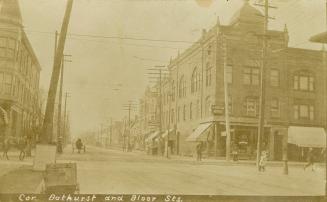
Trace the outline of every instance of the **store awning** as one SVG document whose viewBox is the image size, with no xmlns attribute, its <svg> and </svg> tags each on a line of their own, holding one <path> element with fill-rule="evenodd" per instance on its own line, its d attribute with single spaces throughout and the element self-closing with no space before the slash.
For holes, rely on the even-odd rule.
<svg viewBox="0 0 327 202">
<path fill-rule="evenodd" d="M 145 140 L 145 142 L 147 142 L 151 141 L 158 136 L 159 136 L 160 132 L 158 131 L 156 131 L 154 132 L 148 136 Z"/>
<path fill-rule="evenodd" d="M 207 136 L 206 135 L 208 130 L 212 124 L 211 122 L 209 123 L 200 124 L 186 140 L 187 141 L 205 141 L 207 140 Z"/>
<path fill-rule="evenodd" d="M 163 139 L 164 138 L 168 135 L 168 130 L 166 130 L 162 135 Z M 174 129 L 170 129 L 169 131 L 169 135 L 175 134 L 173 133 Z"/>
<path fill-rule="evenodd" d="M 306 127 L 290 126 L 288 129 L 288 143 L 294 144 L 301 147 L 316 147 L 321 148 L 326 146 L 326 136 L 325 132 L 323 128 L 315 127 Z"/>
</svg>

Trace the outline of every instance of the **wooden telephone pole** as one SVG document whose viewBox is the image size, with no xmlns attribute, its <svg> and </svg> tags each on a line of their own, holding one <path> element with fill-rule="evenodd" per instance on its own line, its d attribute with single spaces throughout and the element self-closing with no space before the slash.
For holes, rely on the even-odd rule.
<svg viewBox="0 0 327 202">
<path fill-rule="evenodd" d="M 58 47 L 57 45 L 54 61 L 48 96 L 47 101 L 45 116 L 41 135 L 40 139 L 43 144 L 51 143 L 53 128 L 54 108 L 59 78 L 60 76 L 61 62 L 63 55 L 68 27 L 73 3 L 73 0 L 68 0 L 67 5 L 59 38 Z"/>
<path fill-rule="evenodd" d="M 267 58 L 268 38 L 267 33 L 268 29 L 269 15 L 269 8 L 277 8 L 275 7 L 269 6 L 269 2 L 268 0 L 264 0 L 264 5 L 257 4 L 255 5 L 263 6 L 264 8 L 264 21 L 263 34 L 262 36 L 263 40 L 262 55 L 262 59 L 260 75 L 260 96 L 259 123 L 258 127 L 257 148 L 257 160 L 256 162 L 259 170 L 259 163 L 261 155 L 262 143 L 262 138 L 264 135 L 265 114 L 265 102 L 266 102 L 265 98 L 266 92 L 265 94 L 266 80 L 266 70 Z"/>
</svg>

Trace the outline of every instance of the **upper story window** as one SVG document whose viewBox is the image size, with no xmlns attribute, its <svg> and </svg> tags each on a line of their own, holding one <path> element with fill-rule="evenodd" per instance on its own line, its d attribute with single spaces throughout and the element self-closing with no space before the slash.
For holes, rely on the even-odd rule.
<svg viewBox="0 0 327 202">
<path fill-rule="evenodd" d="M 280 74 L 279 70 L 275 69 L 271 69 L 270 72 L 270 85 L 274 87 L 278 87 L 280 82 Z"/>
<path fill-rule="evenodd" d="M 180 78 L 178 90 L 179 94 L 179 98 L 185 97 L 186 95 L 186 79 L 185 81 L 184 76 L 183 76 Z"/>
<path fill-rule="evenodd" d="M 259 72 L 260 72 L 258 67 L 250 67 L 248 66 L 244 68 L 243 75 L 243 84 L 250 85 L 259 85 L 259 76 L 260 78 Z"/>
<path fill-rule="evenodd" d="M 209 95 L 207 98 L 206 96 L 205 103 L 205 113 L 204 111 L 205 116 L 212 114 L 211 113 L 211 107 L 210 109 L 211 105 L 211 99 Z"/>
<path fill-rule="evenodd" d="M 186 105 L 184 105 L 183 108 L 183 121 L 187 120 L 186 119 Z"/>
<path fill-rule="evenodd" d="M 212 49 L 212 45 L 210 44 L 209 46 L 208 44 L 207 55 L 211 55 Z"/>
<path fill-rule="evenodd" d="M 226 75 L 227 83 L 231 84 L 233 80 L 233 67 L 231 65 L 227 65 L 226 68 Z"/>
<path fill-rule="evenodd" d="M 258 98 L 254 97 L 248 97 L 247 99 L 246 97 L 245 104 L 246 116 L 252 116 L 254 117 L 258 115 L 259 109 Z"/>
<path fill-rule="evenodd" d="M 172 90 L 171 94 L 172 98 L 171 97 L 172 101 L 175 101 L 175 93 L 176 89 L 174 80 L 172 80 L 171 86 L 172 84 L 172 89 L 170 90 Z"/>
<path fill-rule="evenodd" d="M 310 104 L 294 104 L 293 109 L 294 115 L 294 119 L 297 120 L 314 120 L 314 105 Z"/>
<path fill-rule="evenodd" d="M 12 89 L 13 80 L 13 76 L 11 74 L 5 73 L 0 73 L 0 79 L 1 91 L 2 93 L 7 95 L 11 95 Z"/>
<path fill-rule="evenodd" d="M 315 79 L 312 73 L 308 71 L 301 71 L 296 73 L 295 72 L 293 79 L 294 77 L 294 85 L 293 83 L 294 90 L 312 91 L 314 91 L 315 87 Z"/>
<path fill-rule="evenodd" d="M 270 108 L 271 113 L 271 117 L 276 118 L 280 117 L 280 104 L 278 99 L 276 98 L 275 98 L 271 100 L 271 110 Z"/>
<path fill-rule="evenodd" d="M 210 86 L 211 85 L 212 77 L 212 67 L 209 62 L 208 62 L 206 66 L 206 86 Z"/>
<path fill-rule="evenodd" d="M 191 82 L 191 92 L 193 93 L 198 91 L 199 90 L 200 90 L 201 83 L 200 82 L 201 80 L 200 75 L 201 77 L 199 70 L 198 72 L 198 68 L 196 67 L 195 67 L 192 75 Z"/>
<path fill-rule="evenodd" d="M 196 118 L 199 118 L 200 116 L 200 102 L 201 101 L 197 100 L 196 105 Z"/>
</svg>

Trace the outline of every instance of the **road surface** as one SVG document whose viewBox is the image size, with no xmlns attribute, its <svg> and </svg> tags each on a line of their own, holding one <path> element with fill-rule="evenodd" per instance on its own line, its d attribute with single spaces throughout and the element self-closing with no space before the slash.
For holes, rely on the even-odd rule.
<svg viewBox="0 0 327 202">
<path fill-rule="evenodd" d="M 73 154 L 69 150 L 59 157 L 58 162 L 76 162 L 78 167 L 78 179 L 80 186 L 80 193 L 115 194 L 174 194 L 239 195 L 324 195 L 324 169 L 318 168 L 313 172 L 308 168 L 305 172 L 301 166 L 289 167 L 289 175 L 286 176 L 282 174 L 283 167 L 268 167 L 266 172 L 258 172 L 255 166 L 251 165 L 223 165 L 219 164 L 215 165 L 202 163 L 192 162 L 166 160 L 161 157 L 153 157 L 138 153 L 125 153 L 121 151 L 109 150 L 91 147 L 85 154 Z"/>
</svg>

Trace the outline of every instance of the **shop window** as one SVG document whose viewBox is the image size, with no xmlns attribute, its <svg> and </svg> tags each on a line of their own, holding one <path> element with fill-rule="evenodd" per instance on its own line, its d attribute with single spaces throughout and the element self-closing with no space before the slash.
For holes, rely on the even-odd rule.
<svg viewBox="0 0 327 202">
<path fill-rule="evenodd" d="M 315 79 L 312 73 L 308 71 L 301 71 L 296 73 L 293 78 L 294 80 L 293 79 L 294 85 L 293 83 L 294 90 L 312 91 L 314 91 L 315 85 Z"/>
<path fill-rule="evenodd" d="M 274 87 L 278 87 L 280 82 L 280 79 L 279 70 L 275 69 L 271 69 L 270 72 L 270 85 Z"/>
<path fill-rule="evenodd" d="M 259 68 L 257 67 L 245 67 L 243 73 L 243 84 L 248 85 L 259 85 Z"/>
</svg>

